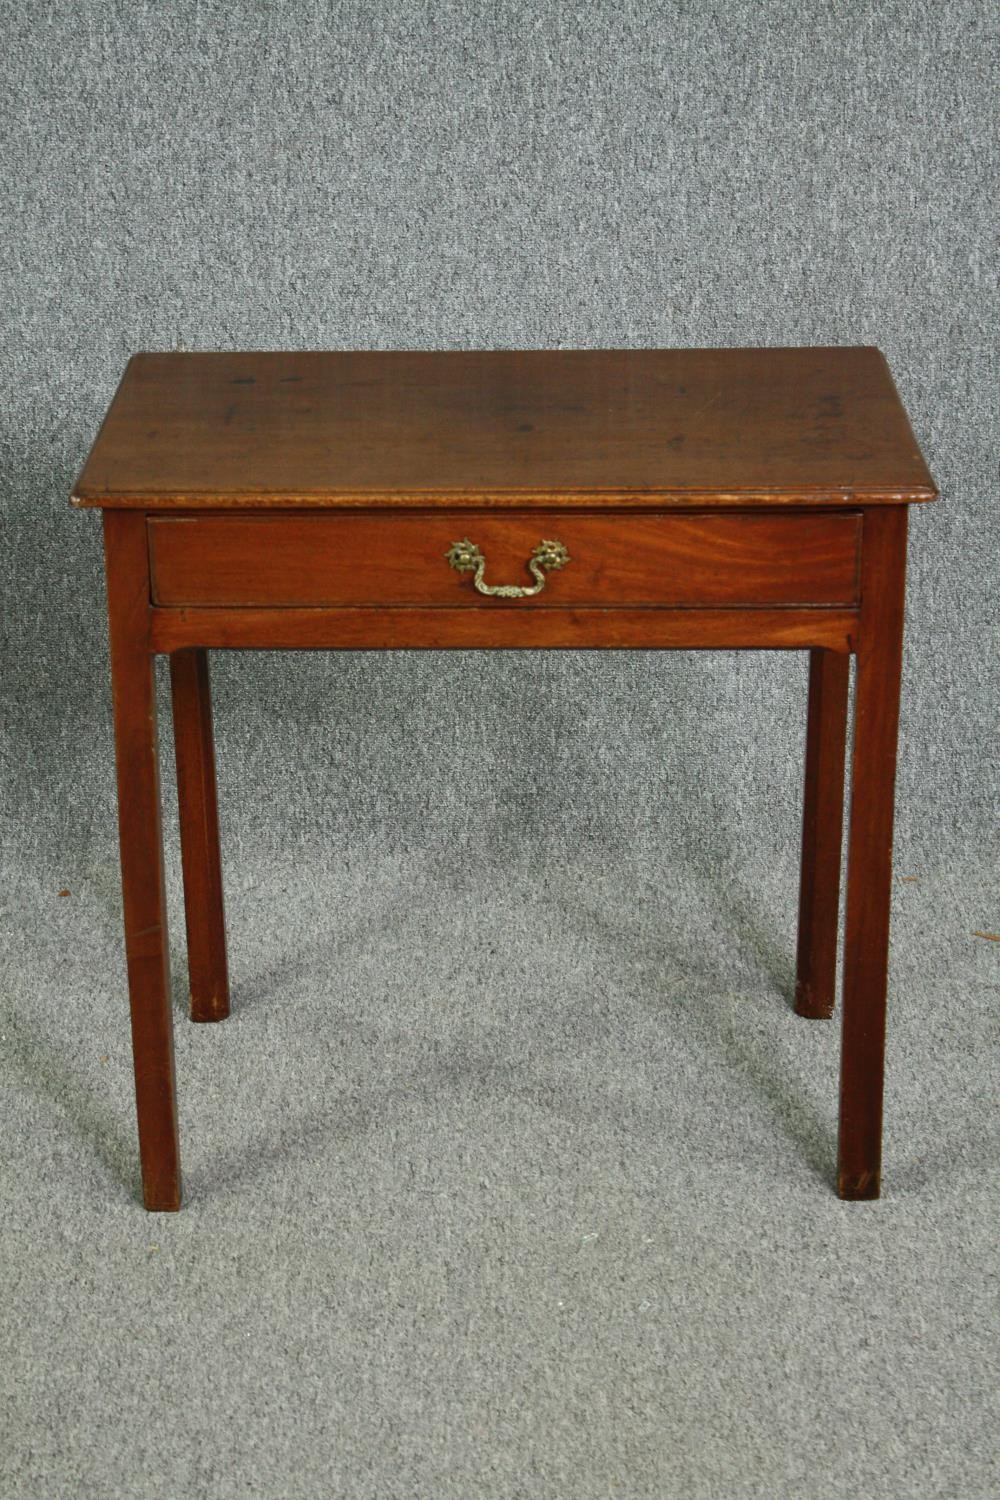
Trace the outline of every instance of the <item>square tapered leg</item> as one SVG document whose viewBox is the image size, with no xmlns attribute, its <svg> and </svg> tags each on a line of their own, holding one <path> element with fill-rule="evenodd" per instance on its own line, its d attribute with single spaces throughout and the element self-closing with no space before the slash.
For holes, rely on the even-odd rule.
<svg viewBox="0 0 1000 1500">
<path fill-rule="evenodd" d="M 895 772 L 901 672 L 907 512 L 903 506 L 865 515 L 862 560 L 862 601 L 858 635 L 844 966 L 838 1181 L 839 1196 L 849 1199 L 878 1198 L 880 1191 L 882 1121 Z"/>
<path fill-rule="evenodd" d="M 795 1009 L 800 1016 L 819 1019 L 832 1017 L 835 999 L 849 671 L 849 655 L 816 648 L 810 654 L 809 685 Z"/>
<path fill-rule="evenodd" d="M 144 1203 L 149 1210 L 175 1210 L 180 1207 L 181 1189 L 160 804 L 154 672 L 149 636 L 149 588 L 144 515 L 110 510 L 104 514 L 104 526 L 117 775 L 122 892 L 138 1124 Z"/>
<path fill-rule="evenodd" d="M 206 650 L 191 648 L 171 653 L 170 668 L 189 973 L 191 1019 L 201 1022 L 219 1021 L 229 1015 L 230 1005 L 208 657 Z"/>
</svg>

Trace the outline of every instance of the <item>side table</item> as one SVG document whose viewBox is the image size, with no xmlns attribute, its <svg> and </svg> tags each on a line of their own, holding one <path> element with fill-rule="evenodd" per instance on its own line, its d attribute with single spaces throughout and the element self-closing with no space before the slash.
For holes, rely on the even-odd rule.
<svg viewBox="0 0 1000 1500">
<path fill-rule="evenodd" d="M 218 1022 L 230 1012 L 207 651 L 211 649 L 634 648 L 808 649 L 810 658 L 796 999 L 799 1016 L 830 1017 L 834 1008 L 849 662 L 857 662 L 845 941 L 837 1192 L 850 1200 L 879 1196 L 893 806 L 903 623 L 907 505 L 937 496 L 882 355 L 873 348 L 454 352 L 140 353 L 130 361 L 71 498 L 74 505 L 103 509 L 116 749 L 124 919 L 143 1192 L 147 1210 L 177 1210 L 181 1195 L 158 775 L 153 655 L 170 655 L 192 1019 Z"/>
</svg>

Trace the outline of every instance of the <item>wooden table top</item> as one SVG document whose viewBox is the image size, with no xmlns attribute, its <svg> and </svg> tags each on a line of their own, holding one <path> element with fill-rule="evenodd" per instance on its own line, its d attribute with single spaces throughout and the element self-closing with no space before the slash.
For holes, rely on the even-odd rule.
<svg viewBox="0 0 1000 1500">
<path fill-rule="evenodd" d="M 235 506 L 587 506 L 793 505 L 927 501 L 937 494 L 882 354 L 872 347 L 780 349 L 349 352 L 143 353 L 133 356 L 72 495 L 77 506 L 157 509 Z"/>
</svg>

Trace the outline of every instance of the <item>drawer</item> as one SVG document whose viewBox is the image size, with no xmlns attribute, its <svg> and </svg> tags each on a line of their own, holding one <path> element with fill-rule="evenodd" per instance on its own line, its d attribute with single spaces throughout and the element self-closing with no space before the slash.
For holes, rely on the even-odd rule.
<svg viewBox="0 0 1000 1500">
<path fill-rule="evenodd" d="M 861 522 L 858 512 L 774 513 L 589 513 L 562 510 L 510 512 L 464 509 L 457 511 L 374 513 L 235 512 L 149 518 L 148 531 L 153 602 L 160 605 L 261 607 L 398 605 L 521 608 L 664 606 L 851 605 L 858 599 L 858 562 Z M 561 542 L 569 561 L 552 567 L 553 554 L 542 554 L 532 574 L 528 562 L 542 541 Z M 520 598 L 484 594 L 476 588 L 476 577 L 484 588 L 513 585 L 535 591 Z M 451 549 L 468 540 L 476 552 L 458 557 Z M 460 572 L 448 560 L 449 553 L 467 568 Z"/>
</svg>

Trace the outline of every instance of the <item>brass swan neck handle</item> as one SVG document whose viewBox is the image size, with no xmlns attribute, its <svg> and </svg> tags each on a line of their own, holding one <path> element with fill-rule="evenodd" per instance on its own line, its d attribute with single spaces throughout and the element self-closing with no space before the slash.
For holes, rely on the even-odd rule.
<svg viewBox="0 0 1000 1500">
<path fill-rule="evenodd" d="M 545 587 L 547 571 L 562 569 L 570 560 L 568 551 L 560 541 L 543 540 L 536 546 L 526 564 L 536 583 L 530 587 L 509 584 L 489 585 L 484 582 L 486 559 L 476 544 L 466 539 L 454 543 L 445 555 L 450 566 L 458 572 L 474 572 L 474 587 L 483 595 L 505 598 L 518 598 L 536 596 Z"/>
</svg>

